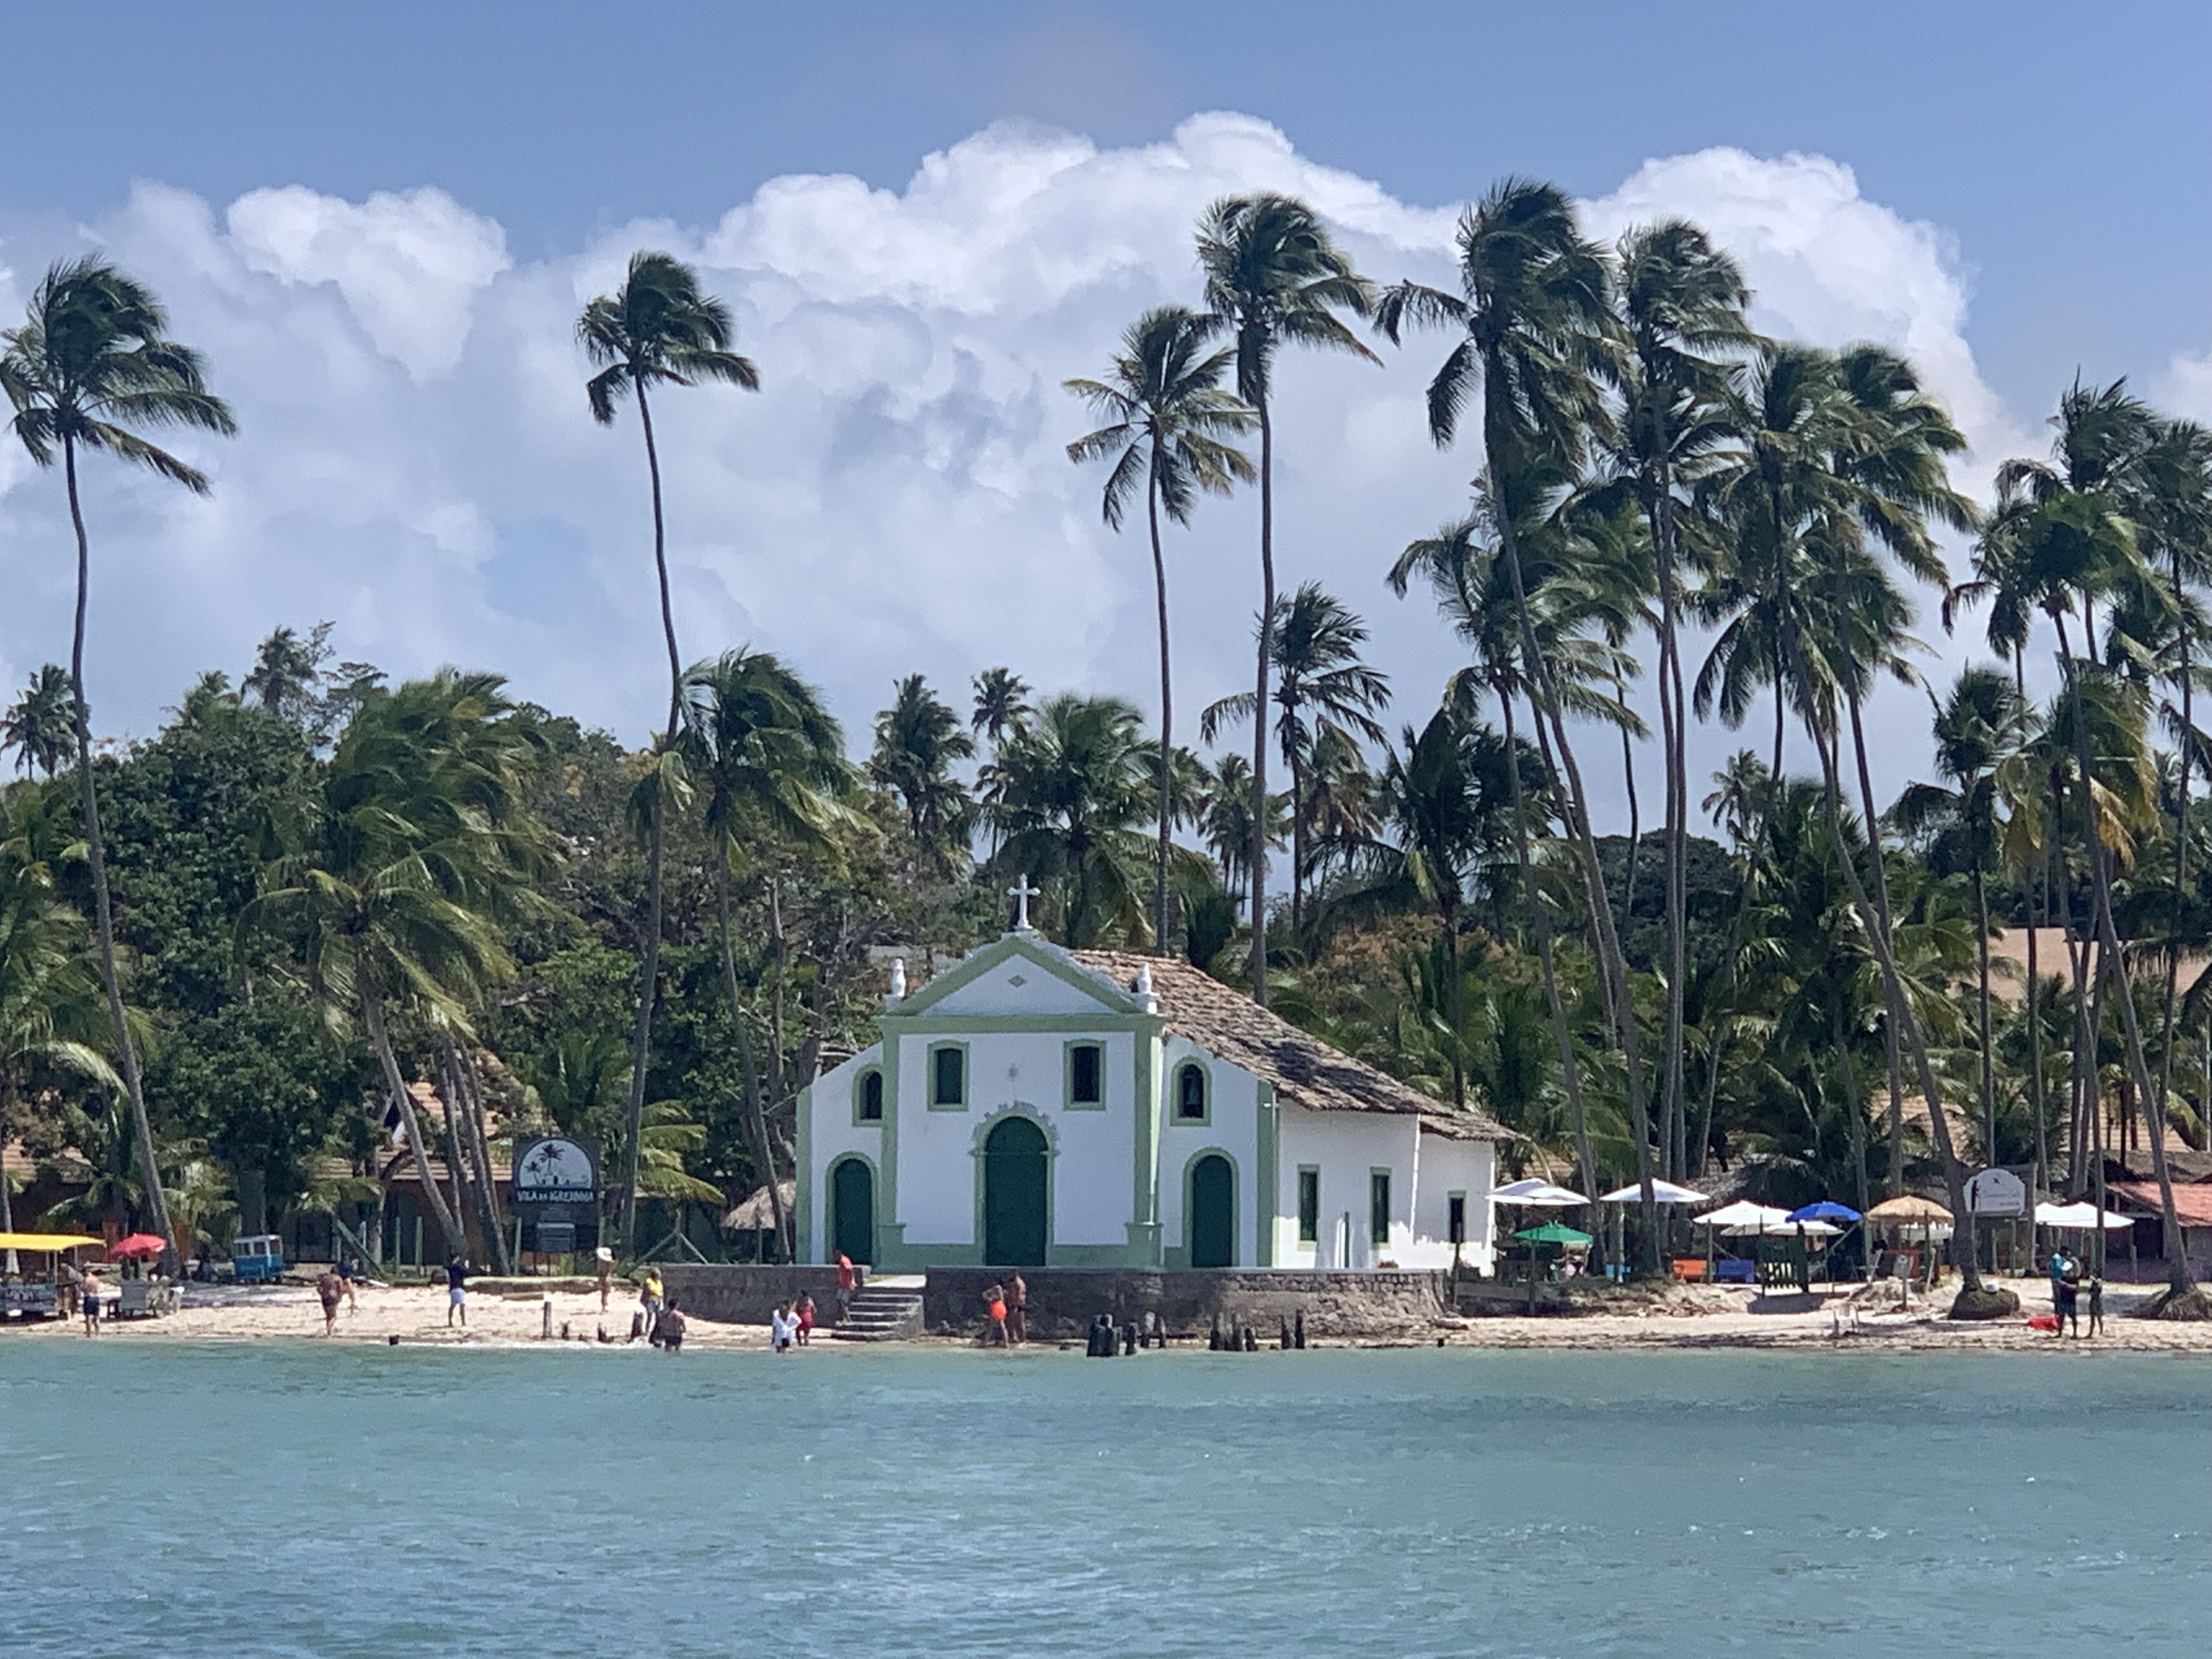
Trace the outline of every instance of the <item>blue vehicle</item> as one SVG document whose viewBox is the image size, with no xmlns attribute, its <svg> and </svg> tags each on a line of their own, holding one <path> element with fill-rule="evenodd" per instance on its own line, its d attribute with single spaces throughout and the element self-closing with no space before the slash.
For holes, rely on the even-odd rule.
<svg viewBox="0 0 2212 1659">
<path fill-rule="evenodd" d="M 234 1281 L 242 1284 L 274 1283 L 280 1278 L 284 1264 L 281 1238 L 275 1235 L 241 1237 L 230 1245 Z"/>
</svg>

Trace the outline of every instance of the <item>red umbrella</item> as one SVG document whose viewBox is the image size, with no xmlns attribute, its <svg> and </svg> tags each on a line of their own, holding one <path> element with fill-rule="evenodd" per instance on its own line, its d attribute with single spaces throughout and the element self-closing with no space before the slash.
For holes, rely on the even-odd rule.
<svg viewBox="0 0 2212 1659">
<path fill-rule="evenodd" d="M 129 1236 L 109 1247 L 108 1253 L 111 1258 L 118 1260 L 139 1256 L 158 1256 L 167 1247 L 166 1240 L 157 1236 L 141 1233 Z"/>
</svg>

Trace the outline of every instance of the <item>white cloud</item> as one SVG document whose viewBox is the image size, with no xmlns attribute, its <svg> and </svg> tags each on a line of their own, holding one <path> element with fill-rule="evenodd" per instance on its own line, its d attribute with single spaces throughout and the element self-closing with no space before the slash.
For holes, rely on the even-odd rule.
<svg viewBox="0 0 2212 1659">
<path fill-rule="evenodd" d="M 1419 206 L 1300 155 L 1277 129 L 1243 116 L 1202 114 L 1158 145 L 1109 150 L 1062 133 L 1001 125 L 927 159 L 902 191 L 818 174 L 774 179 L 708 228 L 634 223 L 568 258 L 514 264 L 499 228 L 431 189 L 349 204 L 295 187 L 250 192 L 219 216 L 197 198 L 149 185 L 90 233 L 165 294 L 181 336 L 204 349 L 243 428 L 234 444 L 180 441 L 217 480 L 207 503 L 100 465 L 88 477 L 98 568 L 94 653 L 103 724 L 145 731 L 199 668 L 241 665 L 270 626 L 335 617 L 343 650 L 407 673 L 451 659 L 507 670 L 521 692 L 640 738 L 662 708 L 642 448 L 632 414 L 601 430 L 586 414 L 573 316 L 640 246 L 678 251 L 731 303 L 764 390 L 671 392 L 656 402 L 684 649 L 695 657 L 747 640 L 785 652 L 827 689 L 860 742 L 896 675 L 920 669 L 953 695 L 981 666 L 1006 662 L 1040 685 L 1118 689 L 1148 704 L 1153 678 L 1149 559 L 1137 535 L 1112 536 L 1097 521 L 1098 472 L 1071 467 L 1062 449 L 1083 424 L 1060 380 L 1101 367 L 1121 327 L 1145 305 L 1195 295 L 1191 222 L 1219 193 L 1261 186 L 1299 191 L 1334 218 L 1361 265 L 1380 278 L 1449 283 L 1453 206 Z M 1912 350 L 1981 447 L 2011 441 L 1963 338 L 1967 290 L 1947 240 L 1860 198 L 1847 170 L 1821 160 L 1715 151 L 1650 164 L 1589 211 L 1601 231 L 1661 212 L 1698 216 L 1743 258 L 1768 324 L 1827 343 L 1879 337 Z M 1367 615 L 1411 715 L 1453 665 L 1453 647 L 1418 602 L 1391 599 L 1380 578 L 1394 551 L 1462 506 L 1472 453 L 1437 454 L 1425 440 L 1420 392 L 1445 346 L 1432 337 L 1371 364 L 1293 355 L 1279 371 L 1278 558 L 1285 583 L 1317 577 Z M 1202 507 L 1194 530 L 1170 538 L 1181 732 L 1206 701 L 1241 685 L 1256 585 L 1256 505 L 1249 497 Z M 0 619 L 0 648 L 18 673 L 66 646 L 66 526 L 52 479 L 0 471 L 0 562 L 17 599 Z M 75 247 L 7 246 L 19 291 L 22 271 Z"/>
</svg>

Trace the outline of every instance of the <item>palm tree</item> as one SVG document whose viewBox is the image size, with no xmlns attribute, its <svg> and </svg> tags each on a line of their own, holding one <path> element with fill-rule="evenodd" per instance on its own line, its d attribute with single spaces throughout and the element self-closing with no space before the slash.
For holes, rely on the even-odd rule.
<svg viewBox="0 0 2212 1659">
<path fill-rule="evenodd" d="M 897 793 L 905 808 L 911 842 L 924 865 L 949 874 L 956 855 L 966 848 L 975 818 L 974 802 L 951 768 L 974 757 L 976 745 L 953 709 L 937 696 L 920 673 L 896 681 L 893 705 L 876 714 L 874 750 L 866 769 L 872 782 Z"/>
<path fill-rule="evenodd" d="M 714 381 L 757 391 L 760 377 L 753 362 L 729 349 L 734 331 L 726 304 L 702 292 L 693 270 L 667 253 L 641 251 L 632 255 L 622 289 L 588 301 L 575 327 L 588 361 L 599 370 L 586 385 L 593 420 L 611 427 L 623 398 L 635 396 L 643 434 L 651 488 L 655 569 L 670 680 L 669 714 L 650 787 L 680 789 L 681 780 L 661 775 L 672 764 L 679 724 L 683 676 L 666 560 L 663 489 L 648 394 L 652 387 Z M 647 912 L 632 1053 L 626 1132 L 627 1162 L 620 1228 L 626 1247 L 633 1247 L 641 1123 L 661 933 L 663 865 L 668 802 L 648 810 Z"/>
<path fill-rule="evenodd" d="M 1275 734 L 1291 778 L 1291 821 L 1292 844 L 1291 927 L 1294 939 L 1302 939 L 1307 836 L 1311 805 L 1305 781 L 1316 746 L 1326 735 L 1382 744 L 1387 735 L 1373 714 L 1388 705 L 1389 677 L 1364 661 L 1359 650 L 1370 634 L 1362 619 L 1316 583 L 1309 580 L 1275 610 L 1271 651 L 1274 672 Z M 1200 738 L 1210 744 L 1224 721 L 1252 719 L 1255 705 L 1251 694 L 1239 693 L 1217 701 L 1201 714 Z"/>
<path fill-rule="evenodd" d="M 1983 1118 L 1983 1153 L 1985 1162 L 1996 1162 L 1996 1085 L 1990 1006 L 1989 915 L 1985 875 L 1997 852 L 2000 775 L 2026 738 L 2027 714 L 2014 686 L 2002 670 L 1971 666 L 1962 671 L 1934 714 L 1935 769 L 1949 787 L 1915 783 L 1901 796 L 1895 812 L 1907 830 L 1937 830 L 1954 843 L 1929 860 L 1936 869 L 1965 867 L 1972 882 L 1978 927 L 1978 1024 Z"/>
<path fill-rule="evenodd" d="M 1261 617 L 1273 617 L 1276 603 L 1273 541 L 1272 391 L 1275 356 L 1285 343 L 1339 350 L 1379 362 L 1343 322 L 1340 312 L 1365 316 L 1372 305 L 1372 289 L 1334 241 L 1315 210 L 1301 201 L 1269 191 L 1219 199 L 1206 210 L 1198 228 L 1197 248 L 1205 279 L 1205 302 L 1212 325 L 1232 337 L 1236 354 L 1237 396 L 1255 412 L 1260 434 Z M 1267 1004 L 1267 735 L 1263 722 L 1255 722 L 1253 750 L 1250 866 L 1253 995 L 1262 1006 Z M 1264 705 L 1269 690 L 1270 629 L 1259 629 L 1254 704 Z"/>
<path fill-rule="evenodd" d="M 1194 817 L 1200 837 L 1219 866 L 1222 882 L 1231 893 L 1249 897 L 1249 860 L 1255 837 L 1249 763 L 1241 755 L 1225 752 L 1206 775 L 1199 793 Z M 1279 794 L 1267 799 L 1267 814 L 1259 829 L 1269 846 L 1280 847 L 1285 839 L 1288 800 Z"/>
<path fill-rule="evenodd" d="M 1662 1052 L 1661 1112 L 1684 1167 L 1687 1165 L 1683 1003 L 1686 984 L 1687 714 L 1679 643 L 1684 516 L 1694 511 L 1694 487 L 1717 451 L 1734 439 L 1737 428 L 1728 377 L 1734 361 L 1757 343 L 1743 314 L 1750 295 L 1738 265 L 1695 225 L 1671 219 L 1628 232 L 1617 246 L 1614 303 L 1625 348 L 1620 356 L 1622 416 L 1613 457 L 1620 483 L 1632 490 L 1647 522 L 1657 580 L 1657 681 L 1665 775 L 1665 893 L 1667 1011 Z M 1633 837 L 1629 887 L 1633 890 Z"/>
<path fill-rule="evenodd" d="M 293 947 L 301 979 L 334 1023 L 359 1018 L 391 1101 L 400 1115 L 423 1196 L 452 1250 L 465 1248 L 462 1223 L 430 1178 L 428 1132 L 419 1117 L 389 1030 L 394 1009 L 416 1010 L 434 1026 L 466 1035 L 468 1004 L 509 970 L 502 924 L 530 912 L 549 863 L 541 832 L 522 804 L 537 746 L 496 676 L 442 671 L 432 678 L 371 694 L 347 728 L 317 789 L 282 828 L 284 852 L 268 866 L 244 924 L 266 929 Z"/>
<path fill-rule="evenodd" d="M 1128 328 L 1106 380 L 1072 380 L 1063 384 L 1109 422 L 1066 447 L 1072 461 L 1113 460 L 1101 501 L 1106 523 L 1118 531 L 1142 480 L 1155 577 L 1160 668 L 1159 770 L 1164 778 L 1171 769 L 1172 699 L 1167 579 L 1158 522 L 1163 507 L 1176 524 L 1187 526 L 1201 492 L 1225 495 L 1255 475 L 1251 462 L 1230 440 L 1250 430 L 1257 417 L 1219 384 L 1236 353 L 1231 348 L 1205 353 L 1207 320 L 1180 307 L 1149 310 Z M 1153 927 L 1155 950 L 1166 950 L 1172 794 L 1164 788 L 1159 793 Z"/>
<path fill-rule="evenodd" d="M 45 664 L 34 673 L 20 699 L 0 717 L 0 745 L 16 750 L 18 771 L 28 775 L 34 768 L 51 780 L 69 757 L 74 747 L 71 681 L 67 671 L 54 664 Z"/>
<path fill-rule="evenodd" d="M 70 671 L 72 713 L 97 940 L 113 1040 L 131 1108 L 132 1125 L 151 1215 L 175 1262 L 178 1245 L 164 1206 L 137 1056 L 126 1022 L 114 947 L 112 911 L 92 758 L 88 703 L 83 661 L 89 593 L 89 552 L 78 483 L 78 453 L 106 453 L 204 495 L 210 487 L 204 473 L 140 435 L 143 428 L 179 428 L 229 435 L 236 426 L 228 405 L 207 390 L 199 354 L 167 337 L 167 314 L 151 290 L 94 255 L 52 266 L 33 294 L 24 325 L 0 335 L 0 386 L 15 411 L 10 428 L 36 465 L 50 466 L 59 453 L 76 544 L 76 592 Z"/>
<path fill-rule="evenodd" d="M 724 993 L 739 1050 L 748 1134 L 757 1170 L 769 1188 L 777 1234 L 787 1254 L 792 1247 L 763 1096 L 781 1103 L 785 1088 L 779 1018 L 769 1068 L 763 1068 L 754 1051 L 747 1013 L 739 994 L 731 915 L 732 860 L 770 861 L 781 848 L 826 848 L 836 832 L 856 828 L 860 821 L 841 800 L 854 783 L 841 728 L 817 691 L 772 654 L 741 648 L 693 667 L 687 676 L 686 729 L 696 760 L 690 769 L 707 786 L 706 818 L 714 862 L 718 929 Z"/>
<path fill-rule="evenodd" d="M 1636 1012 L 1590 825 L 1587 795 L 1567 733 L 1554 678 L 1537 644 L 1517 532 L 1523 516 L 1534 517 L 1517 495 L 1551 470 L 1578 467 L 1592 436 L 1607 427 L 1598 380 L 1613 364 L 1607 270 L 1601 252 L 1580 235 L 1568 197 L 1554 186 L 1509 177 L 1462 216 L 1458 230 L 1461 294 L 1454 295 L 1407 281 L 1385 292 L 1376 310 L 1377 325 L 1395 343 L 1408 324 L 1455 327 L 1464 332 L 1427 388 L 1428 419 L 1433 441 L 1449 446 L 1469 399 L 1480 393 L 1486 475 L 1507 503 L 1494 515 L 1499 545 L 1513 586 L 1524 665 L 1539 715 L 1539 733 L 1554 747 L 1566 790 L 1566 817 L 1583 877 L 1609 1017 L 1623 1060 L 1643 1201 L 1644 1267 L 1657 1270 L 1658 1215 L 1652 1193 L 1650 1127 Z"/>
<path fill-rule="evenodd" d="M 1132 941 L 1146 939 L 1148 930 L 1143 896 L 1146 842 L 1133 826 L 1153 809 L 1157 786 L 1138 710 L 1121 699 L 1063 694 L 1048 700 L 1030 725 L 1009 737 L 991 771 L 984 809 L 1001 839 L 995 863 L 1003 872 L 1034 875 L 1056 884 L 1061 942 L 1076 946 L 1091 945 L 1109 929 Z"/>
<path fill-rule="evenodd" d="M 986 669 L 973 678 L 974 706 L 970 719 L 970 730 L 995 744 L 1007 731 L 1022 726 L 1036 712 L 1026 699 L 1032 688 L 1009 668 L 1000 666 Z"/>
</svg>

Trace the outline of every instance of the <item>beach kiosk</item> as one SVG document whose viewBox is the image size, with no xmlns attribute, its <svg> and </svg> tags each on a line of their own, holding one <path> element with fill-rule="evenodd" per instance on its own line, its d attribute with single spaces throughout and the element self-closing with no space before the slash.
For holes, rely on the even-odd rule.
<svg viewBox="0 0 2212 1659">
<path fill-rule="evenodd" d="M 12 1256 L 17 1265 L 13 1271 L 0 1272 L 0 1317 L 42 1320 L 60 1316 L 60 1268 L 64 1258 L 76 1249 L 100 1246 L 103 1241 L 89 1235 L 0 1231 L 0 1264 Z"/>
<path fill-rule="evenodd" d="M 240 1284 L 272 1284 L 280 1278 L 284 1264 L 281 1237 L 273 1234 L 240 1237 L 230 1247 L 234 1281 Z"/>
</svg>

